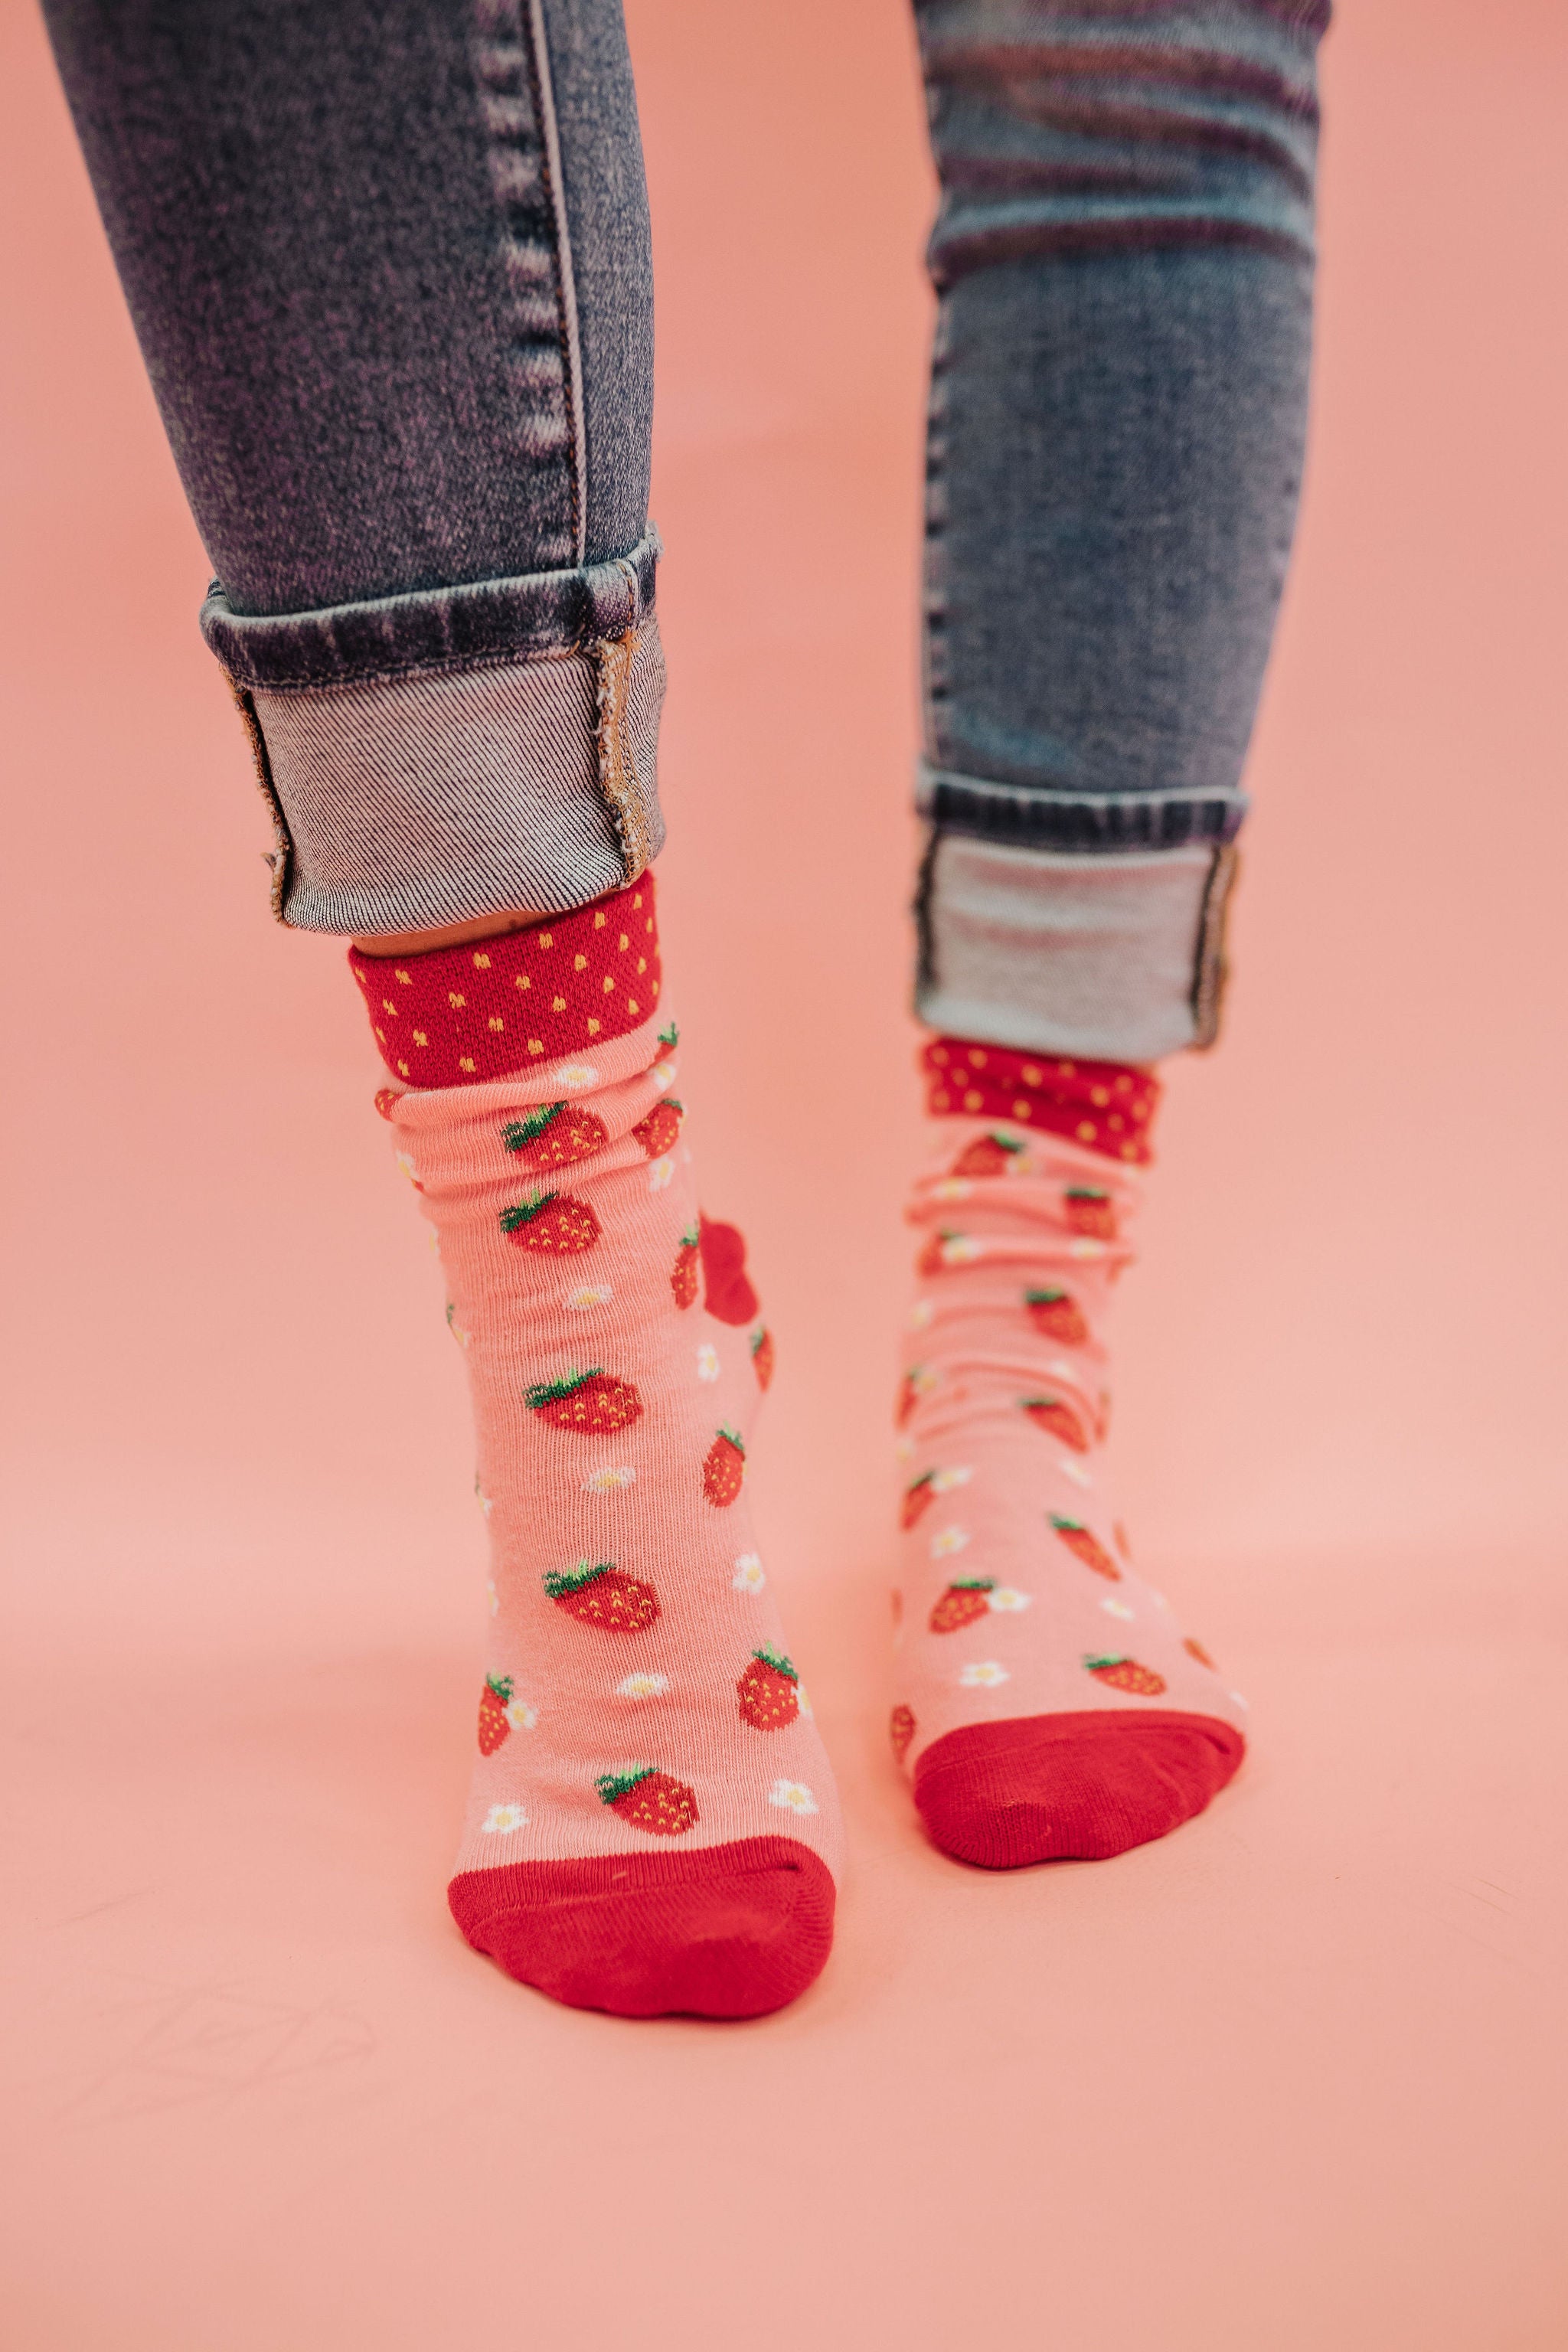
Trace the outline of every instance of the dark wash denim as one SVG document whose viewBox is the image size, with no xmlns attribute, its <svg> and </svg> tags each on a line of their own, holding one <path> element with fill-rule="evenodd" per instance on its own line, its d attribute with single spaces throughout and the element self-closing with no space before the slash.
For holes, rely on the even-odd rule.
<svg viewBox="0 0 1568 2352">
<path fill-rule="evenodd" d="M 507 908 L 578 905 L 637 871 L 661 843 L 655 767 L 661 682 L 647 502 L 653 334 L 647 210 L 632 80 L 616 0 L 45 0 L 61 71 L 170 439 L 216 576 L 203 626 L 234 681 L 279 828 L 275 898 L 286 920 L 324 929 L 395 930 Z M 1245 805 L 1238 784 L 1292 530 L 1303 435 L 1312 271 L 1313 59 L 1324 0 L 1081 0 L 1078 6 L 916 0 L 942 200 L 930 256 L 939 297 L 929 464 L 921 1007 L 926 1017 L 1004 1044 L 1131 1055 L 1201 1039 L 1211 1027 L 1229 844 Z"/>
</svg>

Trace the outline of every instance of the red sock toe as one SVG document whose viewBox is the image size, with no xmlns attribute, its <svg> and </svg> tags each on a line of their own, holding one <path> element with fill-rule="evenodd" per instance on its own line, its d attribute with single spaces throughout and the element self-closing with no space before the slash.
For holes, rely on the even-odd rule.
<svg viewBox="0 0 1568 2352">
<path fill-rule="evenodd" d="M 1246 1748 L 1241 1733 L 1219 1718 L 1167 1711 L 1095 1710 L 971 1725 L 942 1736 L 921 1755 L 914 1777 L 915 1802 L 933 1843 L 954 1858 L 989 1868 L 1012 1868 L 1051 1859 L 1104 1859 L 1165 1834 L 1204 1809 L 1236 1772 Z"/>
<path fill-rule="evenodd" d="M 835 1905 L 834 1878 L 813 1851 L 788 1838 L 759 1837 L 686 1853 L 635 1854 L 522 1864 L 462 1874 L 448 1887 L 450 1907 L 468 1941 L 517 1979 L 569 2005 L 633 2017 L 680 2014 L 734 2020 L 764 2014 L 788 2004 L 819 1975 L 830 1950 Z"/>
</svg>

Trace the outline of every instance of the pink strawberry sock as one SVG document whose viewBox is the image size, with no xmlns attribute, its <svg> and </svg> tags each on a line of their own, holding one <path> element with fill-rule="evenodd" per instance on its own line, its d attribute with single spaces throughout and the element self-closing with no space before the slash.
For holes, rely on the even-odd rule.
<svg viewBox="0 0 1568 2352">
<path fill-rule="evenodd" d="M 647 879 L 595 905 L 479 944 L 398 960 L 351 957 L 395 1086 L 378 1097 L 437 1236 L 449 1294 L 448 1320 L 468 1358 L 494 1567 L 489 1650 L 478 1696 L 479 1754 L 450 1906 L 468 1941 L 516 1977 L 573 2005 L 635 2015 L 753 2016 L 790 2001 L 821 1971 L 831 1940 L 840 1827 L 831 1775 L 796 1669 L 786 1653 L 742 1493 L 746 1452 L 773 1356 L 736 1233 L 700 1215 L 676 1094 L 675 1031 L 661 1013 L 652 884 Z"/>
<path fill-rule="evenodd" d="M 1241 1700 L 1131 1564 L 1110 1496 L 1101 1446 L 1109 1405 L 1103 1335 L 1110 1286 L 1125 1265 L 1158 1084 L 1139 1069 L 1041 1058 L 944 1037 L 926 1048 L 934 1150 L 907 1213 L 921 1233 L 920 1283 L 900 1408 L 908 1482 L 903 1500 L 895 1749 L 911 1775 L 916 1804 L 932 1841 L 955 1858 L 999 1869 L 1055 1858 L 1108 1856 L 1163 1834 L 1204 1808 L 1242 1761 Z"/>
</svg>

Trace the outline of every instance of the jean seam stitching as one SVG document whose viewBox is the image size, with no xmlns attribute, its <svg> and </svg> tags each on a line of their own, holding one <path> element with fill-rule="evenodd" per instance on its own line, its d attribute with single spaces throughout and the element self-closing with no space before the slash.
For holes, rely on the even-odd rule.
<svg viewBox="0 0 1568 2352">
<path fill-rule="evenodd" d="M 543 176 L 554 222 L 558 319 L 572 448 L 571 489 L 574 543 L 576 562 L 584 562 L 586 541 L 586 502 L 585 426 L 581 380 L 581 346 L 570 232 L 542 0 L 528 0 L 531 69 L 542 139 Z"/>
</svg>

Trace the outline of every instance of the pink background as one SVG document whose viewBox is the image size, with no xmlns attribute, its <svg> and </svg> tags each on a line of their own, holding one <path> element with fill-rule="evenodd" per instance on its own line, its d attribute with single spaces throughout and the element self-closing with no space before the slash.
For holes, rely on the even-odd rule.
<svg viewBox="0 0 1568 2352">
<path fill-rule="evenodd" d="M 660 868 L 714 1211 L 749 1230 L 781 1341 L 776 1410 L 755 1466 L 771 1550 L 851 1823 L 837 1958 L 793 2011 L 737 2030 L 570 2014 L 508 1985 L 449 1927 L 442 1887 L 468 1762 L 482 1532 L 440 1289 L 372 1109 L 370 1054 L 339 949 L 269 924 L 258 856 L 267 839 L 216 667 L 194 627 L 205 578 L 41 40 L 26 7 L 4 17 L 8 1465 L 3 2336 L 18 2352 L 441 2352 L 468 2343 L 1057 2352 L 1554 2352 L 1564 2342 L 1564 432 L 1568 28 L 1559 0 L 1348 0 L 1328 47 L 1321 367 L 1301 544 L 1252 772 L 1231 1023 L 1223 1051 L 1173 1071 L 1163 1162 L 1127 1292 L 1118 1442 L 1130 1519 L 1163 1581 L 1253 1697 L 1256 1747 L 1246 1773 L 1203 1822 L 1113 1864 L 990 1878 L 931 1853 L 884 1748 L 888 1417 L 906 1249 L 892 1213 L 916 1128 L 904 1008 L 913 614 L 930 199 L 910 37 L 899 0 L 634 0 L 658 253 L 660 591 L 674 680 L 665 740 L 674 841 Z"/>
</svg>

